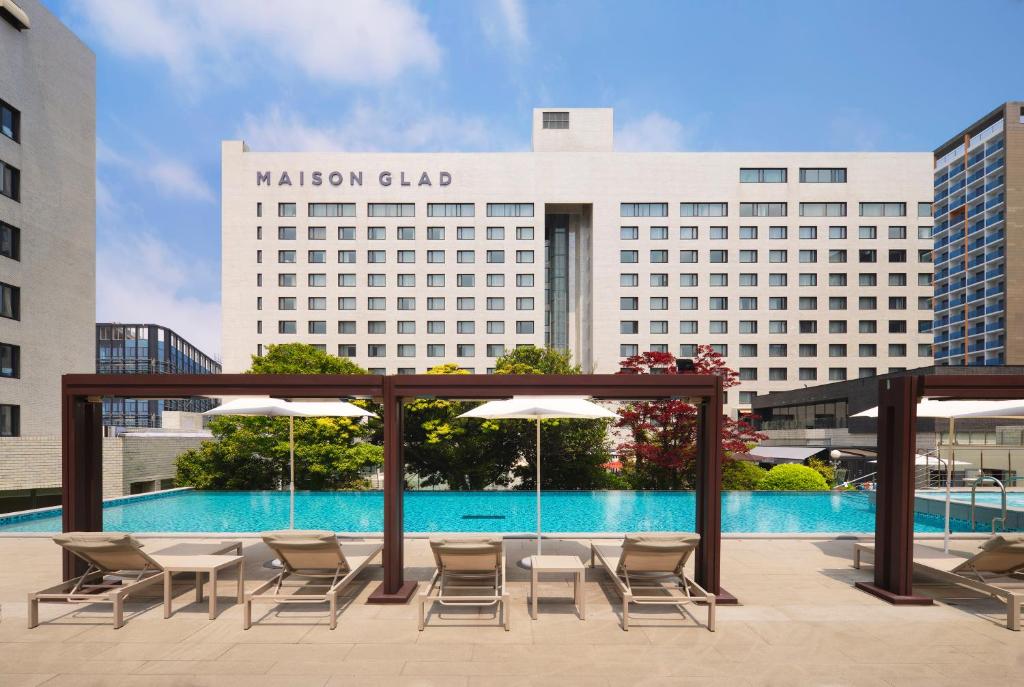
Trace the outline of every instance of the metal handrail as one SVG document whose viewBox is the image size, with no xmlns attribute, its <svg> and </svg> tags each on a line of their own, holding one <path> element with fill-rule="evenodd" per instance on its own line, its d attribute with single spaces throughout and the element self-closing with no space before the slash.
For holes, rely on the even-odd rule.
<svg viewBox="0 0 1024 687">
<path fill-rule="evenodd" d="M 1007 518 L 1007 496 L 1006 489 L 1002 482 L 994 476 L 988 475 L 983 475 L 975 480 L 972 486 L 971 493 L 971 529 L 975 532 L 975 519 L 976 491 L 978 486 L 987 481 L 992 481 L 999 487 L 1002 495 L 1001 499 L 1002 503 L 1002 516 L 991 520 L 992 531 L 995 535 L 996 527 L 995 523 L 998 519 L 1004 526 Z"/>
<path fill-rule="evenodd" d="M 862 476 L 857 478 L 853 480 L 843 482 L 840 486 L 843 487 L 850 486 L 866 479 L 874 476 L 878 474 L 877 471 Z"/>
</svg>

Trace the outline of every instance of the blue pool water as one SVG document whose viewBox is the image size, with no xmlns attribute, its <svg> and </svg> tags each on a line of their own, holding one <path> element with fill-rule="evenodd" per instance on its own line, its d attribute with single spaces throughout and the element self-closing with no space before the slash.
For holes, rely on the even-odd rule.
<svg viewBox="0 0 1024 687">
<path fill-rule="evenodd" d="M 161 496 L 107 503 L 104 509 L 105 530 L 143 532 L 255 532 L 287 527 L 288 493 L 275 491 L 211 492 L 185 490 Z M 695 496 L 693 492 L 557 491 L 542 494 L 544 532 L 692 531 L 695 527 Z M 723 531 L 793 533 L 822 532 L 874 532 L 874 509 L 864 493 L 726 492 L 722 496 Z M 535 530 L 535 497 L 533 492 L 406 492 L 404 506 L 406 532 L 527 532 Z M 296 527 L 351 532 L 379 532 L 383 530 L 383 494 L 379 492 L 299 492 L 296 496 Z M 0 532 L 51 532 L 60 530 L 60 512 L 44 517 L 8 522 L 0 515 Z M 920 532 L 942 532 L 942 522 L 938 517 L 918 514 L 914 527 Z"/>
<path fill-rule="evenodd" d="M 976 495 L 976 503 L 981 504 L 1001 506 L 1001 493 L 997 492 L 982 492 L 978 491 Z M 1007 494 L 1007 504 L 1009 508 L 1015 508 L 1024 509 L 1024 493 L 1020 492 L 1011 492 Z M 971 499 L 971 492 L 951 492 L 951 500 L 961 501 L 969 503 Z M 944 492 L 940 497 L 945 498 Z"/>
</svg>

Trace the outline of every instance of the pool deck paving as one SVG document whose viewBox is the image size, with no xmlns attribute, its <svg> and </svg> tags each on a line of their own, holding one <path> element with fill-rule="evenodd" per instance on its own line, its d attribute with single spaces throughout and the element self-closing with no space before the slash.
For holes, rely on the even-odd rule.
<svg viewBox="0 0 1024 687">
<path fill-rule="evenodd" d="M 570 575 L 553 575 L 541 584 L 539 618 L 531 621 L 528 610 L 529 574 L 513 563 L 534 549 L 531 540 L 506 541 L 512 630 L 504 632 L 490 610 L 434 608 L 423 633 L 416 630 L 416 605 L 366 605 L 366 598 L 382 577 L 380 566 L 373 565 L 347 590 L 336 631 L 327 627 L 326 606 L 256 606 L 252 630 L 242 631 L 241 608 L 232 598 L 234 577 L 223 579 L 220 617 L 211 621 L 185 581 L 175 591 L 174 616 L 164 621 L 158 592 L 128 603 L 125 627 L 113 630 L 108 606 L 43 604 L 39 628 L 26 630 L 26 593 L 60 581 L 60 549 L 46 537 L 0 538 L 0 685 L 115 685 L 157 687 L 164 685 L 399 686 L 500 686 L 823 685 L 969 686 L 1024 684 L 1024 633 L 1006 630 L 1004 605 L 966 590 L 919 581 L 914 591 L 937 598 L 935 606 L 892 606 L 853 588 L 854 581 L 871 579 L 871 568 L 852 569 L 852 539 L 724 539 L 721 583 L 742 605 L 719 607 L 716 633 L 671 607 L 633 607 L 629 632 L 620 630 L 620 602 L 601 569 L 586 570 L 587 621 L 576 617 Z M 272 556 L 259 539 L 245 538 L 246 586 L 251 589 L 272 574 L 262 564 Z M 405 554 L 407 579 L 428 580 L 433 560 L 425 539 L 408 539 Z M 545 553 L 575 554 L 589 562 L 588 540 L 545 541 Z M 954 550 L 971 552 L 979 545 L 976 540 L 954 540 Z"/>
</svg>

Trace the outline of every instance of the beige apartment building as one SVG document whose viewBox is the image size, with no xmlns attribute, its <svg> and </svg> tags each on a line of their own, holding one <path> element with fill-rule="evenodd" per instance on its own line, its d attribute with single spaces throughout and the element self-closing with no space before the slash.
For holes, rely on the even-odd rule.
<svg viewBox="0 0 1024 687">
<path fill-rule="evenodd" d="M 488 373 L 501 352 L 519 345 L 550 345 L 569 350 L 585 371 L 616 372 L 623 357 L 654 349 L 691 357 L 698 344 L 712 344 L 743 377 L 727 401 L 732 412 L 748 407 L 753 395 L 931 364 L 932 154 L 824 152 L 635 153 L 614 152 L 612 109 L 535 109 L 532 151 L 507 153 L 251 152 L 241 140 L 222 145 L 222 283 L 224 371 L 239 372 L 269 344 L 306 341 L 383 374 L 421 373 L 442 362 L 454 362 L 477 374 Z"/>
</svg>

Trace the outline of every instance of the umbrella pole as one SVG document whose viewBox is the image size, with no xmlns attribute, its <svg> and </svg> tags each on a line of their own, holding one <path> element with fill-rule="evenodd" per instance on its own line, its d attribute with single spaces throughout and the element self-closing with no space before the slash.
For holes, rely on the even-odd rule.
<svg viewBox="0 0 1024 687">
<path fill-rule="evenodd" d="M 536 421 L 536 475 L 535 479 L 536 483 L 536 510 L 537 532 L 537 556 L 541 555 L 541 492 L 541 428 L 539 417 Z"/>
<path fill-rule="evenodd" d="M 949 421 L 948 429 L 950 440 L 951 456 L 946 460 L 947 475 L 945 507 L 944 546 L 944 553 L 948 554 L 950 541 L 950 522 L 951 494 L 952 464 L 955 454 L 953 447 L 955 428 L 955 419 L 951 417 Z"/>
<path fill-rule="evenodd" d="M 290 460 L 290 478 L 289 511 L 289 529 L 294 529 L 295 503 L 295 469 L 294 446 L 294 417 L 289 415 L 289 438 Z"/>
</svg>

